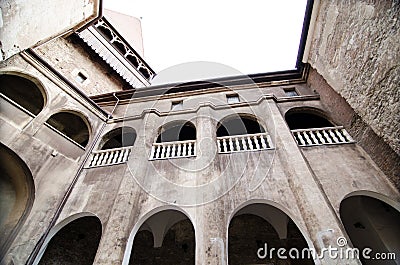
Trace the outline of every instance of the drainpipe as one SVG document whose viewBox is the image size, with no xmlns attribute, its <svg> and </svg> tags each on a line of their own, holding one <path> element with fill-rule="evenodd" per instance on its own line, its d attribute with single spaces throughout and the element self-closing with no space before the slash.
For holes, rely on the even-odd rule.
<svg viewBox="0 0 400 265">
<path fill-rule="evenodd" d="M 39 253 L 43 246 L 45 241 L 49 234 L 51 230 L 54 226 L 71 194 L 87 161 L 104 130 L 106 125 L 107 125 L 108 121 L 112 119 L 112 116 L 116 108 L 120 101 L 115 92 L 114 91 L 113 95 L 117 100 L 113 108 L 111 113 L 108 114 L 106 122 L 103 123 L 100 129 L 98 134 L 96 135 L 94 140 L 90 146 L 72 181 L 58 206 L 54 215 L 51 221 L 43 235 L 41 237 L 25 263 L 27 265 L 33 265 Z"/>
</svg>

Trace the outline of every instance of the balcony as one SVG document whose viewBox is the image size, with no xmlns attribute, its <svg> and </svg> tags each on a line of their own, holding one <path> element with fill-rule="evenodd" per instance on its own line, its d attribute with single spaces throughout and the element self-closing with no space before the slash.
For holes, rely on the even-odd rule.
<svg viewBox="0 0 400 265">
<path fill-rule="evenodd" d="M 175 158 L 192 157 L 196 157 L 196 140 L 187 140 L 185 141 L 164 142 L 158 143 L 153 143 L 149 160 L 170 159 Z"/>
<path fill-rule="evenodd" d="M 298 145 L 304 147 L 308 146 L 327 145 L 341 144 L 354 143 L 354 141 L 344 128 L 343 126 L 338 126 L 334 127 L 315 128 L 305 129 L 300 129 L 292 130 L 292 133 L 297 142 Z"/>
<path fill-rule="evenodd" d="M 218 152 L 221 153 L 231 153 L 235 152 L 254 151 L 268 150 L 274 148 L 270 136 L 266 133 L 255 133 L 257 134 L 237 135 L 229 136 L 217 137 Z"/>
<path fill-rule="evenodd" d="M 124 163 L 128 161 L 128 158 L 131 152 L 132 146 L 127 146 L 129 147 L 123 147 L 104 150 L 94 151 L 91 155 L 89 159 L 89 163 L 87 167 L 85 168 L 90 168 L 115 165 Z"/>
</svg>

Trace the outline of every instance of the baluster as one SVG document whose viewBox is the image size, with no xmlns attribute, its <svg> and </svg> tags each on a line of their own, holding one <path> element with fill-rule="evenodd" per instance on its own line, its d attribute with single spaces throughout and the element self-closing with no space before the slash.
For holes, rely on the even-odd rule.
<svg viewBox="0 0 400 265">
<path fill-rule="evenodd" d="M 224 138 L 222 139 L 223 143 L 223 152 L 227 152 L 227 147 L 226 138 Z"/>
<path fill-rule="evenodd" d="M 331 129 L 329 129 L 328 132 L 332 139 L 334 143 L 339 143 L 339 140 Z"/>
<path fill-rule="evenodd" d="M 322 130 L 323 135 L 327 141 L 328 143 L 332 143 L 332 141 L 329 135 L 326 131 L 327 130 Z"/>
<path fill-rule="evenodd" d="M 341 132 L 337 129 L 333 130 L 337 133 L 336 134 L 340 140 L 340 142 L 346 142 L 346 139 L 342 136 Z"/>
<path fill-rule="evenodd" d="M 228 140 L 231 153 L 232 152 L 234 151 L 232 137 L 231 136 Z"/>
<path fill-rule="evenodd" d="M 230 150 L 233 151 L 240 151 L 241 149 L 239 139 L 240 138 L 236 137 L 233 139 L 235 140 L 236 150 Z"/>
<path fill-rule="evenodd" d="M 123 150 L 116 150 L 112 163 L 114 164 L 119 162 L 120 159 L 119 158 L 120 155 Z"/>
<path fill-rule="evenodd" d="M 180 157 L 182 156 L 181 152 L 182 148 L 182 144 L 180 142 L 177 147 L 177 156 Z"/>
<path fill-rule="evenodd" d="M 306 144 L 306 142 L 304 140 L 302 135 L 300 131 L 296 132 L 294 132 L 297 137 L 297 138 L 300 142 L 301 143 L 297 143 L 301 146 L 305 146 Z"/>
<path fill-rule="evenodd" d="M 346 137 L 347 141 L 347 142 L 351 142 L 354 140 L 352 138 L 343 127 L 341 130 L 344 136 Z"/>
<path fill-rule="evenodd" d="M 155 155 L 156 149 L 154 143 L 151 148 L 151 151 L 150 158 L 153 159 L 155 158 L 156 154 Z"/>
<path fill-rule="evenodd" d="M 221 153 L 222 152 L 221 145 L 222 144 L 221 139 L 218 139 L 217 137 L 217 142 L 218 152 Z"/>
<path fill-rule="evenodd" d="M 124 155 L 122 156 L 121 154 L 122 159 L 121 162 L 126 162 L 128 159 L 131 149 L 124 149 L 126 150 L 122 150 L 124 151 L 120 153 Z"/>
<path fill-rule="evenodd" d="M 315 144 L 319 144 L 319 143 L 316 137 L 315 136 L 315 131 L 309 131 L 312 141 L 314 141 Z"/>
<path fill-rule="evenodd" d="M 113 159 L 115 154 L 115 151 L 110 151 L 108 152 L 109 156 L 107 162 L 107 164 L 112 164 Z"/>
<path fill-rule="evenodd" d="M 254 135 L 253 138 L 255 144 L 256 150 L 260 150 L 260 146 L 258 141 L 258 137 L 261 137 L 259 136 Z"/>
<path fill-rule="evenodd" d="M 243 148 L 243 150 L 248 150 L 246 139 L 245 135 L 244 137 L 243 135 L 241 138 L 240 136 Z"/>
<path fill-rule="evenodd" d="M 320 130 L 317 130 L 315 131 L 319 141 L 321 144 L 325 144 L 326 142 L 324 138 L 322 136 L 320 132 Z"/>
<path fill-rule="evenodd" d="M 247 142 L 250 150 L 254 150 L 253 144 L 252 141 L 251 136 L 247 136 L 246 139 L 247 137 Z"/>
<path fill-rule="evenodd" d="M 162 159 L 165 158 L 166 147 L 165 146 L 162 142 L 160 146 L 161 148 L 161 154 L 160 158 Z"/>
<path fill-rule="evenodd" d="M 268 146 L 265 140 L 264 135 L 261 135 L 260 140 L 261 138 L 261 144 L 263 149 L 267 149 L 268 147 Z M 268 139 L 267 140 L 268 142 Z"/>
<path fill-rule="evenodd" d="M 176 149 L 176 144 L 174 144 L 176 143 L 172 144 L 171 157 L 176 157 L 175 153 Z"/>
<path fill-rule="evenodd" d="M 161 153 L 161 145 L 155 145 L 157 150 L 156 153 L 155 159 L 156 158 L 160 158 L 161 156 L 160 151 Z"/>
<path fill-rule="evenodd" d="M 89 165 L 89 167 L 95 166 L 97 163 L 98 158 L 98 154 L 94 153 L 96 154 L 92 154 L 92 159 Z"/>
<path fill-rule="evenodd" d="M 103 160 L 104 154 L 105 153 L 98 153 L 98 159 L 96 164 L 94 165 L 96 166 L 101 165 Z"/>
<path fill-rule="evenodd" d="M 192 149 L 192 143 L 190 142 L 188 142 L 188 156 L 191 156 L 192 155 L 192 151 L 193 147 Z"/>
<path fill-rule="evenodd" d="M 193 142 L 193 155 L 196 156 L 196 142 Z"/>
<path fill-rule="evenodd" d="M 187 152 L 187 144 L 186 141 L 183 145 L 183 152 L 182 156 L 186 156 Z"/>
<path fill-rule="evenodd" d="M 303 135 L 306 143 L 306 145 L 312 145 L 312 142 L 310 138 L 307 133 L 307 131 L 302 131 L 301 134 L 302 132 L 302 137 Z"/>
<path fill-rule="evenodd" d="M 166 150 L 166 156 L 164 157 L 168 158 L 171 157 L 171 152 L 170 154 L 171 149 L 171 145 L 169 144 L 168 143 Z"/>
</svg>

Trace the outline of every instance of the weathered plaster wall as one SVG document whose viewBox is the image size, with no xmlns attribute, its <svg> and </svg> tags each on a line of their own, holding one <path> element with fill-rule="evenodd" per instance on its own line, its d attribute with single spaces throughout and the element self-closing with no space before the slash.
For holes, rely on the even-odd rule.
<svg viewBox="0 0 400 265">
<path fill-rule="evenodd" d="M 336 0 L 332 1 L 319 1 L 319 11 L 317 16 L 309 54 L 307 61 L 314 68 L 326 79 L 329 85 L 345 99 L 365 123 L 369 125 L 376 134 L 384 139 L 396 152 L 400 155 L 400 128 L 399 124 L 400 118 L 400 22 L 400 1 L 396 0 L 390 1 L 373 0 L 369 1 L 347 1 Z"/>
</svg>

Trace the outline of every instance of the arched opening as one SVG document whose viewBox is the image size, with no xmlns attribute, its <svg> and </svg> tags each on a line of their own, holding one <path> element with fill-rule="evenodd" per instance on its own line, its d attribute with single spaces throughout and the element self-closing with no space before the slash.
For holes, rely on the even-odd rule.
<svg viewBox="0 0 400 265">
<path fill-rule="evenodd" d="M 196 129 L 193 123 L 189 122 L 173 122 L 166 125 L 161 128 L 161 131 L 157 138 L 156 142 L 158 143 L 165 142 L 184 141 L 189 140 L 196 140 Z"/>
<path fill-rule="evenodd" d="M 381 264 L 383 265 L 400 264 L 400 258 L 398 254 L 400 251 L 400 212 L 383 201 L 368 196 L 360 195 L 351 196 L 343 200 L 340 205 L 340 216 L 346 230 L 354 247 L 359 249 L 360 251 L 365 248 L 369 248 L 373 251 L 367 255 L 374 257 L 375 253 L 396 253 L 396 260 L 377 260 L 366 259 L 361 255 L 361 260 L 363 264 Z"/>
<path fill-rule="evenodd" d="M 83 118 L 72 112 L 63 111 L 52 115 L 47 121 L 48 124 L 77 143 L 84 147 L 86 146 L 89 140 L 89 130 L 87 125 Z"/>
<path fill-rule="evenodd" d="M 0 179 L 0 257 L 2 257 L 14 239 L 30 211 L 32 207 L 34 199 L 34 184 L 32 175 L 26 164 L 12 151 L 0 143 L 0 170 L 1 174 Z"/>
<path fill-rule="evenodd" d="M 255 203 L 244 207 L 237 212 L 230 221 L 228 232 L 228 259 L 230 265 L 255 264 L 283 264 L 287 265 L 292 264 L 314 264 L 312 257 L 301 258 L 302 249 L 308 249 L 307 242 L 294 222 L 282 211 L 270 205 L 259 203 Z M 287 259 L 280 259 L 277 255 L 278 248 L 285 248 Z M 287 253 L 292 249 L 297 249 L 299 254 L 298 258 L 291 258 Z M 296 257 L 295 250 L 292 257 Z M 261 247 L 263 250 L 258 252 Z M 271 250 L 273 247 L 275 251 Z"/>
<path fill-rule="evenodd" d="M 0 92 L 8 98 L 22 107 L 26 110 L 35 115 L 39 114 L 43 108 L 45 103 L 45 99 L 41 89 L 38 84 L 26 78 L 17 75 L 1 74 L 0 77 Z"/>
<path fill-rule="evenodd" d="M 109 149 L 125 147 L 133 146 L 135 142 L 136 138 L 136 132 L 133 128 L 129 127 L 121 127 L 112 130 L 105 135 L 104 136 L 102 140 L 103 144 L 101 148 L 101 150 L 105 150 Z"/>
<path fill-rule="evenodd" d="M 176 210 L 164 210 L 148 218 L 139 229 L 135 236 L 129 262 L 130 265 L 160 264 L 161 263 L 167 265 L 182 265 L 195 264 L 195 234 L 193 226 L 191 222 L 186 215 Z"/>
<path fill-rule="evenodd" d="M 236 116 L 229 117 L 221 121 L 217 129 L 217 137 L 231 136 L 236 135 L 242 135 L 251 134 L 264 133 L 265 129 L 259 123 L 256 118 L 248 115 L 234 115 Z"/>
<path fill-rule="evenodd" d="M 94 216 L 86 216 L 77 219 L 69 223 L 60 230 L 49 242 L 38 264 L 43 265 L 61 264 L 66 265 L 91 265 L 93 263 L 101 237 L 102 231 L 102 226 L 100 220 Z"/>
<path fill-rule="evenodd" d="M 329 127 L 333 127 L 334 125 L 329 121 L 321 114 L 317 113 L 317 110 L 313 111 L 313 110 L 304 109 L 306 110 L 292 110 L 287 112 L 285 116 L 286 121 L 288 125 L 291 130 L 302 129 L 318 128 Z"/>
</svg>

